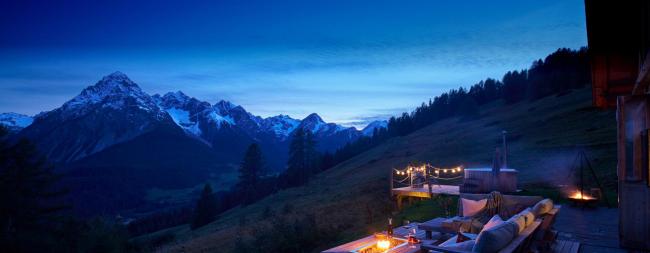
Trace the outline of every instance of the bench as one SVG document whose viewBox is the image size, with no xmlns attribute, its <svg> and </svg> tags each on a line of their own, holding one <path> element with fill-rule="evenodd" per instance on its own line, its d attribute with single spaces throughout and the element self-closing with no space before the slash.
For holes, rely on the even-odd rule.
<svg viewBox="0 0 650 253">
<path fill-rule="evenodd" d="M 533 238 L 533 236 L 540 226 L 542 222 L 540 218 L 527 227 L 508 244 L 504 248 L 499 251 L 499 253 L 508 253 L 521 252 L 528 248 Z M 460 251 L 442 247 L 430 244 L 422 244 L 421 249 L 432 250 L 436 252 L 453 253 L 471 253 L 471 251 Z"/>
<path fill-rule="evenodd" d="M 524 252 L 531 248 L 531 246 L 535 241 L 535 246 L 540 249 L 550 250 L 556 239 L 551 230 L 557 216 L 561 208 L 561 205 L 555 205 L 552 210 L 543 215 L 537 217 L 535 222 L 527 227 L 518 235 L 505 247 L 499 251 L 503 253 L 516 252 Z M 504 194 L 504 201 L 509 212 L 514 211 L 523 207 L 532 205 L 543 198 L 536 196 L 508 196 L 507 201 Z M 421 224 L 420 229 L 429 230 L 435 229 L 435 225 L 442 227 L 451 219 L 439 219 L 433 219 L 431 224 L 425 223 Z M 423 249 L 433 250 L 439 252 L 452 252 L 459 253 L 464 251 L 453 250 L 432 244 L 422 245 Z M 481 199 L 480 194 L 471 194 L 470 199 Z M 566 250 L 572 250 L 577 246 L 567 246 Z M 459 203 L 459 213 L 462 213 L 461 206 Z M 555 244 L 553 250 L 558 246 Z M 448 227 L 444 232 L 448 232 Z M 566 248 L 563 245 L 562 249 Z M 467 196 L 468 194 L 463 194 Z"/>
</svg>

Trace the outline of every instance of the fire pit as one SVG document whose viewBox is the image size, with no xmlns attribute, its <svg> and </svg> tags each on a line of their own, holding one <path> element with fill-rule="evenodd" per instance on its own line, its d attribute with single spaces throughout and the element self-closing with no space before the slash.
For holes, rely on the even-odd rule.
<svg viewBox="0 0 650 253">
<path fill-rule="evenodd" d="M 362 246 L 352 252 L 359 253 L 380 253 L 389 252 L 394 249 L 399 247 L 406 246 L 408 242 L 406 239 L 392 237 L 388 237 L 383 235 L 376 235 L 376 241 Z"/>
<path fill-rule="evenodd" d="M 577 205 L 588 206 L 586 205 L 595 204 L 599 200 L 595 193 L 594 195 L 593 192 L 593 188 L 592 190 L 592 194 L 588 194 L 583 191 L 582 192 L 578 190 L 574 191 L 570 194 L 568 196 L 568 200 Z"/>
</svg>

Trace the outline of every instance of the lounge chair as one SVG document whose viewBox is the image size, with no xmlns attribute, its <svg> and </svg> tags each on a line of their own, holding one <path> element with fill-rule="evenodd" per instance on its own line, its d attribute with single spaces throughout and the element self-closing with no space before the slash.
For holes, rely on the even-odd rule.
<svg viewBox="0 0 650 253">
<path fill-rule="evenodd" d="M 509 253 L 522 252 L 529 247 L 535 233 L 539 228 L 542 222 L 541 220 L 537 220 L 527 227 L 513 239 L 510 243 L 497 252 L 502 253 Z M 423 244 L 420 249 L 431 250 L 438 252 L 451 253 L 472 253 L 472 251 L 464 251 L 451 249 L 430 244 Z M 448 240 L 454 240 L 457 238 L 454 236 Z"/>
<path fill-rule="evenodd" d="M 520 232 L 506 245 L 497 252 L 523 252 L 530 248 L 534 241 L 537 249 L 548 250 L 555 239 L 555 234 L 550 231 L 561 206 L 555 205 L 548 211 L 541 215 L 537 216 L 535 221 Z M 508 215 L 511 216 L 528 207 L 532 207 L 543 199 L 538 196 L 525 196 L 503 195 L 503 206 L 507 211 Z M 423 249 L 433 250 L 439 252 L 471 252 L 462 250 L 439 246 L 431 244 L 422 245 Z M 477 200 L 487 197 L 486 194 L 462 194 L 461 198 Z M 444 245 L 450 242 L 455 242 L 457 238 L 455 236 L 440 245 Z M 459 199 L 459 215 L 462 215 L 462 205 Z M 421 226 L 423 230 L 427 226 Z"/>
</svg>

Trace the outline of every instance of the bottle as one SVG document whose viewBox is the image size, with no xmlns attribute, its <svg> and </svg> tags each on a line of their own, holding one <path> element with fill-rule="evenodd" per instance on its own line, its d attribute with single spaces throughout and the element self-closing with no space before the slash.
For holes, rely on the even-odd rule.
<svg viewBox="0 0 650 253">
<path fill-rule="evenodd" d="M 388 225 L 387 234 L 390 238 L 391 236 L 392 238 L 393 232 L 392 217 L 388 219 Z"/>
</svg>

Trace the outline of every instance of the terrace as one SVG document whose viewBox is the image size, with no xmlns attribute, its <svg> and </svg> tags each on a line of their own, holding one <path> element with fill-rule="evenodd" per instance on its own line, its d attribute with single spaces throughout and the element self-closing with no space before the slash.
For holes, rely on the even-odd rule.
<svg viewBox="0 0 650 253">
<path fill-rule="evenodd" d="M 407 209 L 417 201 L 433 201 L 440 204 L 446 215 L 429 220 L 411 222 L 393 229 L 392 223 L 387 230 L 323 251 L 328 253 L 337 252 L 464 252 L 475 251 L 481 236 L 489 238 L 490 224 L 495 218 L 495 222 L 512 223 L 521 216 L 525 216 L 525 225 L 517 224 L 518 231 L 501 243 L 497 252 L 612 252 L 623 251 L 618 247 L 617 209 L 600 207 L 610 203 L 603 199 L 599 181 L 592 169 L 588 158 L 584 151 L 580 150 L 575 158 L 572 171 L 577 177 L 571 185 L 558 187 L 558 191 L 564 192 L 558 200 L 570 205 L 561 205 L 553 204 L 553 200 L 539 196 L 525 196 L 517 187 L 517 170 L 505 167 L 506 153 L 501 154 L 497 150 L 492 168 L 465 168 L 458 166 L 447 168 L 436 167 L 429 164 L 412 165 L 391 171 L 391 195 L 397 202 L 398 211 L 404 209 L 403 199 L 408 199 Z M 450 203 L 457 199 L 457 215 L 450 214 Z M 463 243 L 459 237 L 476 242 L 468 248 L 460 247 Z M 471 206 L 481 201 L 481 207 L 477 209 Z M 593 175 L 594 179 L 586 180 L 585 174 Z M 585 181 L 599 182 L 592 187 Z M 526 212 L 535 214 L 527 217 Z M 504 140 L 503 151 L 507 147 Z M 467 212 L 476 209 L 474 214 Z"/>
<path fill-rule="evenodd" d="M 416 237 L 418 243 L 407 248 L 402 243 L 394 247 L 384 248 L 384 252 L 626 252 L 630 250 L 647 252 L 650 248 L 650 205 L 650 167 L 648 163 L 648 129 L 650 110 L 650 22 L 650 3 L 643 1 L 614 2 L 589 0 L 585 1 L 589 44 L 592 68 L 593 100 L 595 106 L 606 109 L 616 106 L 618 119 L 618 208 L 610 208 L 611 203 L 591 168 L 591 173 L 595 180 L 584 180 L 585 172 L 583 166 L 579 170 L 580 181 L 555 189 L 564 193 L 558 200 L 571 205 L 557 205 L 541 196 L 516 196 L 516 171 L 510 171 L 496 162 L 492 169 L 465 170 L 461 184 L 441 184 L 439 179 L 455 179 L 440 177 L 463 171 L 456 169 L 440 169 L 426 165 L 394 171 L 391 177 L 391 195 L 396 197 L 399 209 L 403 209 L 402 200 L 407 197 L 412 204 L 413 198 L 422 199 L 448 198 L 459 195 L 458 216 L 440 217 L 419 223 L 414 230 L 411 223 L 406 229 L 413 229 L 406 237 Z M 507 231 L 507 223 L 516 223 L 516 232 Z M 344 245 L 331 252 L 351 252 Z M 400 183 L 407 182 L 408 186 L 392 187 L 395 181 Z M 495 191 L 515 192 L 515 195 L 503 195 Z M 585 182 L 595 182 L 595 187 L 585 186 Z M 403 234 L 395 233 L 396 237 L 404 238 Z M 504 224 L 499 218 L 508 219 Z M 525 225 L 520 224 L 522 215 Z"/>
</svg>

